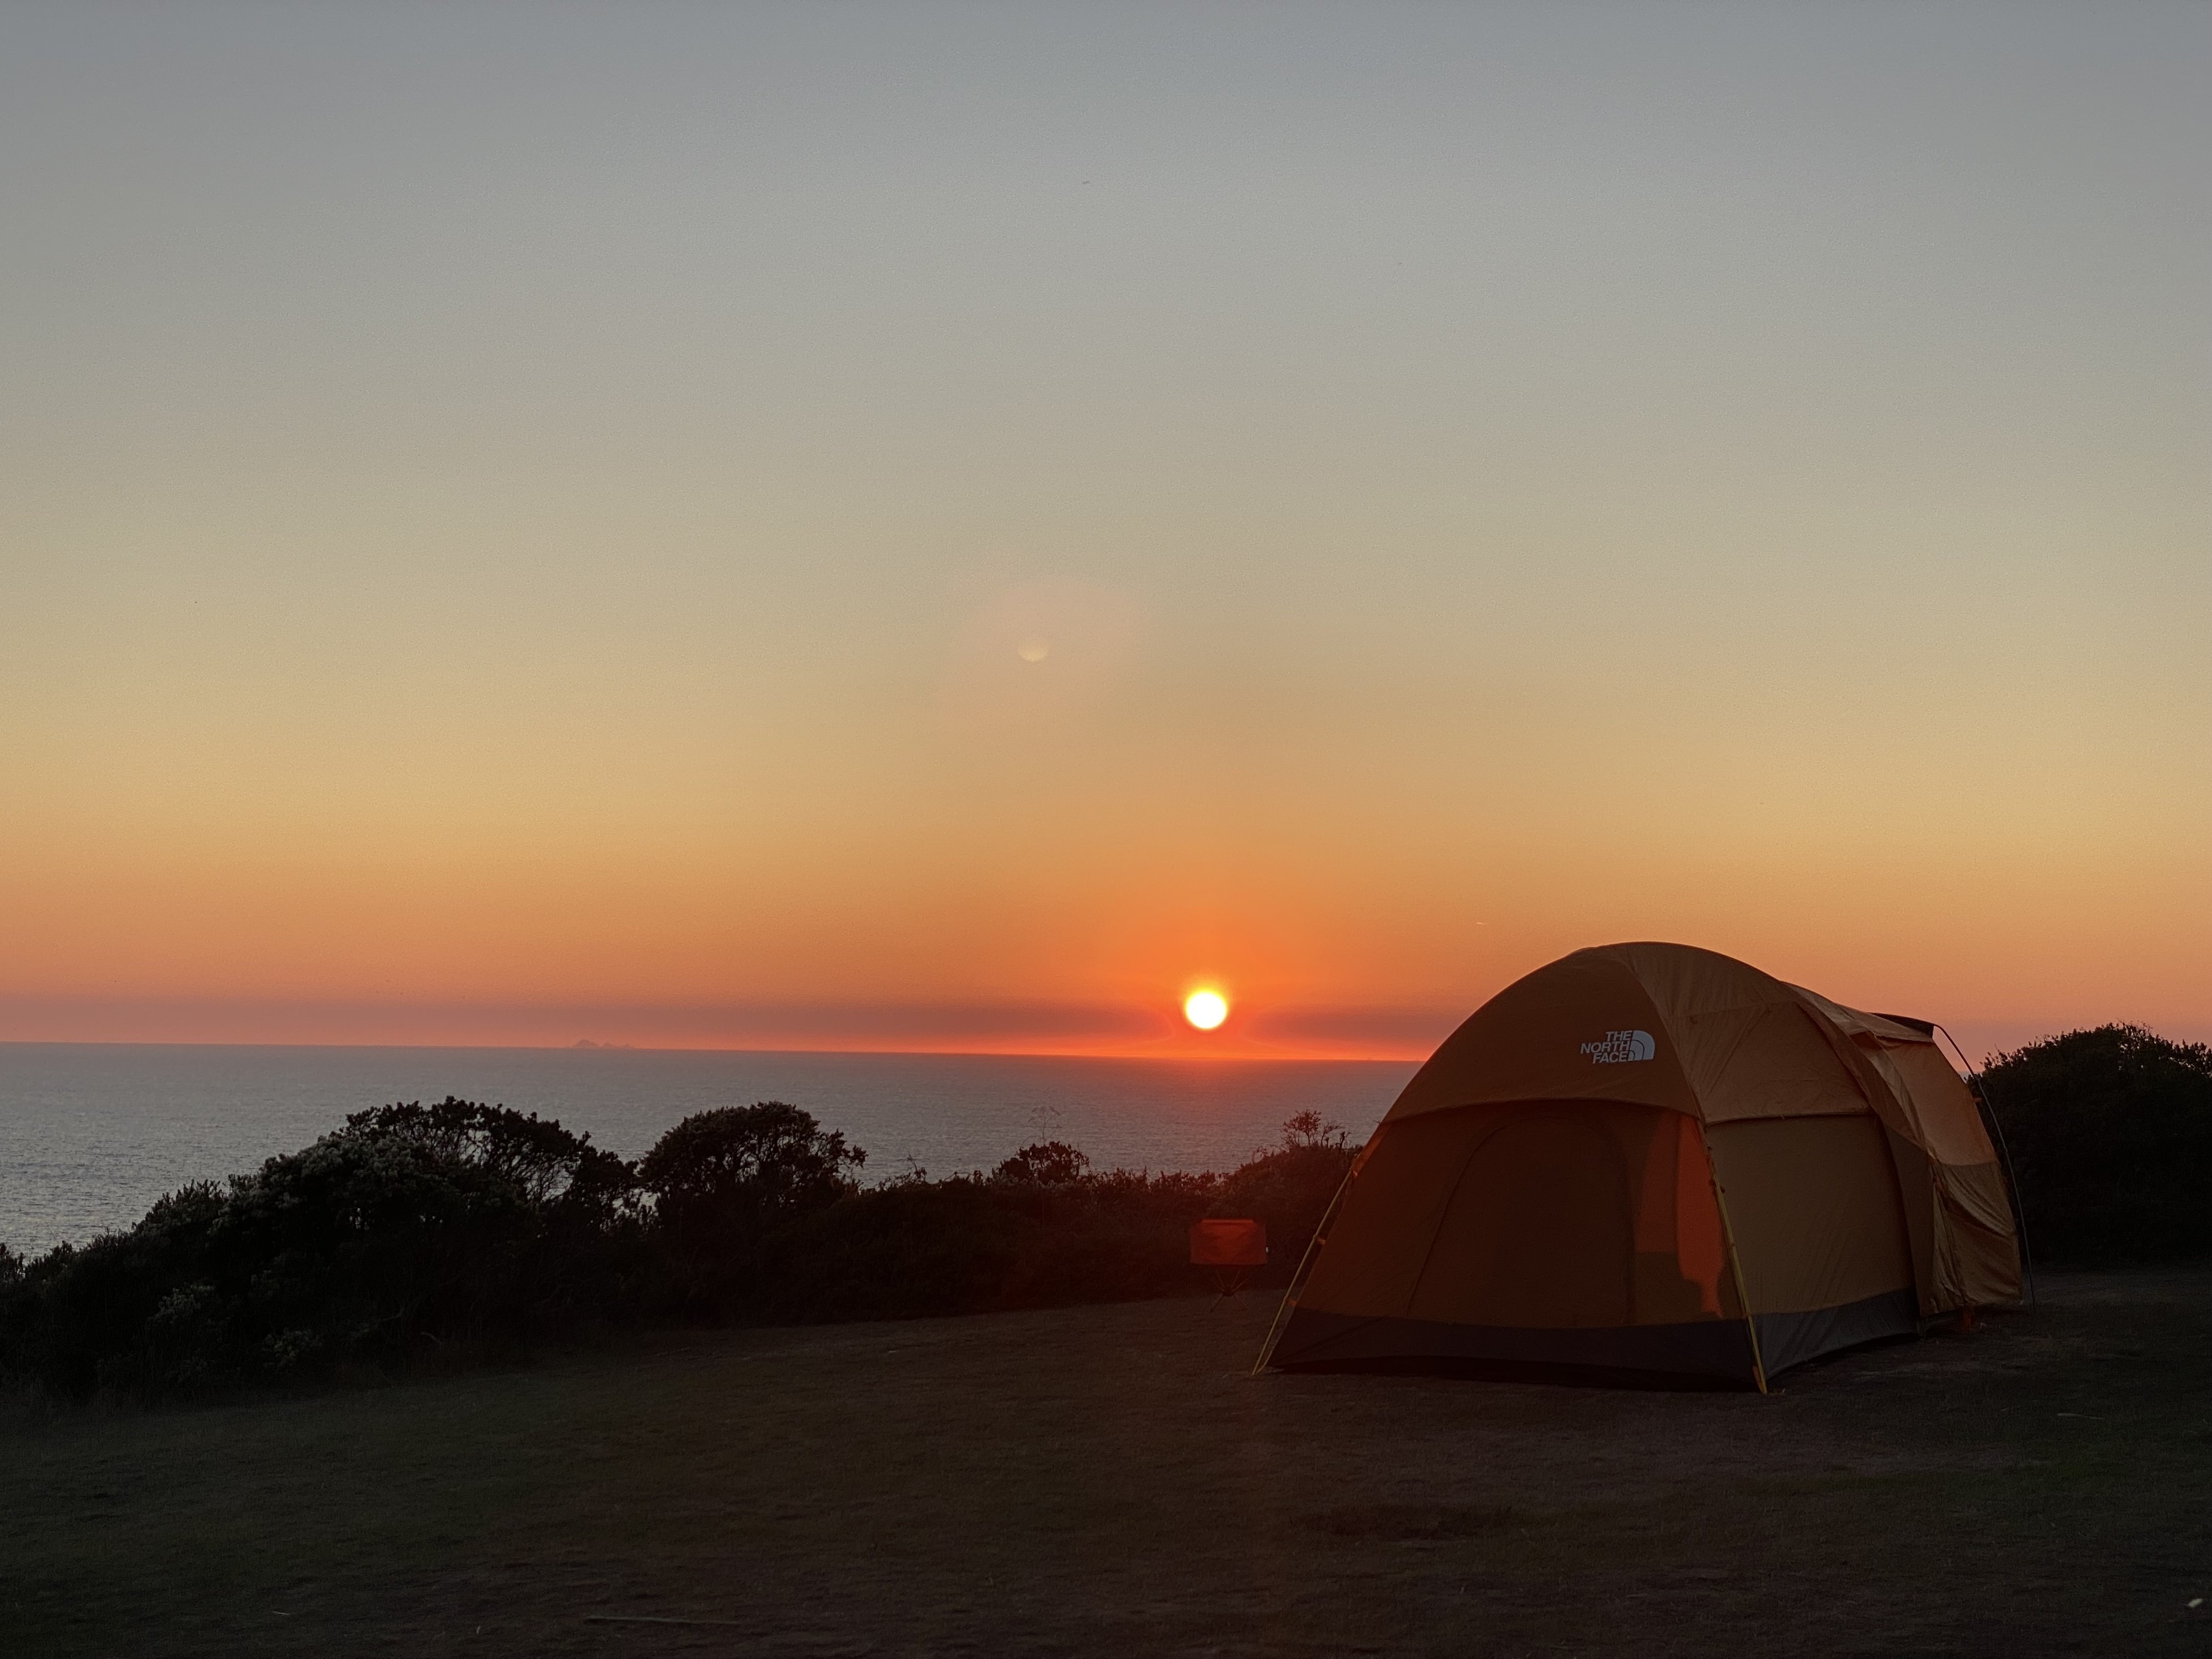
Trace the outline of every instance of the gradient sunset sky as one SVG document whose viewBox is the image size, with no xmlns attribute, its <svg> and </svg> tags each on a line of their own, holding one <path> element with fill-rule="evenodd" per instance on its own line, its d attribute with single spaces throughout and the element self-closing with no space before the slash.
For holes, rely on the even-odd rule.
<svg viewBox="0 0 2212 1659">
<path fill-rule="evenodd" d="M 0 33 L 0 1037 L 1417 1054 L 1503 983 L 1578 945 L 1649 937 L 1715 947 L 1850 1003 L 1944 1019 L 1975 1049 L 2112 1018 L 2212 1036 L 2212 9 L 2128 7 L 1422 6 L 12 6 Z M 1188 1032 L 1175 1006 L 1203 981 L 1235 1005 L 1221 1032 Z"/>
</svg>

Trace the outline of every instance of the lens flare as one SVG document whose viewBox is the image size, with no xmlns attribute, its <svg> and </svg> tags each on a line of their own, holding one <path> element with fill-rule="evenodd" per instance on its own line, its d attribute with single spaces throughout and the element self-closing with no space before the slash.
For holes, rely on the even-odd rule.
<svg viewBox="0 0 2212 1659">
<path fill-rule="evenodd" d="M 1212 1030 L 1222 1024 L 1229 1011 L 1229 1004 L 1221 993 L 1210 989 L 1199 989 L 1189 994 L 1183 1005 L 1184 1016 L 1191 1025 L 1201 1030 Z"/>
</svg>

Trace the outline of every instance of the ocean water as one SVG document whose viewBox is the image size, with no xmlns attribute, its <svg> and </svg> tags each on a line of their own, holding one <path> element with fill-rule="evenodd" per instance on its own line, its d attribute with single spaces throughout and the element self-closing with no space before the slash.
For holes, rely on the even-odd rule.
<svg viewBox="0 0 2212 1659">
<path fill-rule="evenodd" d="M 240 1173 L 337 1127 L 348 1113 L 386 1103 L 461 1095 L 551 1116 L 622 1155 L 635 1155 L 689 1112 L 772 1098 L 799 1105 L 868 1152 L 864 1177 L 878 1181 L 921 1167 L 936 1176 L 989 1167 L 1024 1143 L 1054 1138 L 1079 1146 L 1098 1167 L 1188 1170 L 1231 1168 L 1278 1137 L 1285 1117 L 1311 1109 L 1364 1139 L 1415 1067 L 1404 1062 L 1244 1062 L 944 1055 L 486 1048 L 330 1048 L 0 1043 L 0 1241 L 26 1255 L 131 1224 L 161 1194 L 187 1182 Z"/>
</svg>

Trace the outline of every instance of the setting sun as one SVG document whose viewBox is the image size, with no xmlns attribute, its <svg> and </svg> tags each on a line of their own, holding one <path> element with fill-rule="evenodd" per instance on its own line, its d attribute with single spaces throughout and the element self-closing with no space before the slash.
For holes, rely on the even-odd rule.
<svg viewBox="0 0 2212 1659">
<path fill-rule="evenodd" d="M 1185 1017 L 1191 1025 L 1203 1030 L 1212 1030 L 1221 1025 L 1229 1012 L 1229 1003 L 1220 993 L 1209 989 L 1199 989 L 1189 994 L 1182 1006 Z"/>
</svg>

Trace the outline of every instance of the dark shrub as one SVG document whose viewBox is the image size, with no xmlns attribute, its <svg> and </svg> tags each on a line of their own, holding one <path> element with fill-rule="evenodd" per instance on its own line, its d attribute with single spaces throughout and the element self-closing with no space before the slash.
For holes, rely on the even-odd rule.
<svg viewBox="0 0 2212 1659">
<path fill-rule="evenodd" d="M 1343 1129 L 1307 1112 L 1287 1121 L 1281 1140 L 1229 1176 L 1091 1172 L 1087 1157 L 1066 1143 L 1044 1142 L 1020 1149 L 985 1178 L 898 1183 L 854 1194 L 791 1232 L 764 1279 L 774 1292 L 762 1305 L 770 1317 L 816 1319 L 983 1311 L 1128 1299 L 1189 1292 L 1203 1282 L 1188 1263 L 1188 1227 L 1204 1215 L 1252 1216 L 1267 1225 L 1273 1260 L 1253 1280 L 1259 1286 L 1286 1283 L 1356 1155 Z"/>
<path fill-rule="evenodd" d="M 1322 1121 L 1316 1114 L 1305 1111 L 1287 1121 L 1279 1146 L 1262 1151 L 1222 1181 L 1207 1212 L 1214 1215 L 1253 1217 L 1266 1224 L 1271 1257 L 1268 1270 L 1255 1277 L 1261 1285 L 1288 1282 L 1357 1155 L 1341 1126 Z"/>
<path fill-rule="evenodd" d="M 763 1306 L 778 1237 L 803 1219 L 854 1194 L 865 1152 L 848 1145 L 842 1133 L 824 1131 L 811 1114 L 785 1103 L 769 1102 L 695 1113 L 667 1131 L 637 1167 L 640 1184 L 655 1200 L 655 1236 L 668 1276 L 668 1293 L 691 1316 L 739 1317 Z"/>
<path fill-rule="evenodd" d="M 782 1244 L 772 1294 L 763 1299 L 765 1316 L 799 1321 L 949 1314 L 979 1310 L 991 1305 L 1034 1246 L 1034 1218 L 1003 1189 L 972 1177 L 896 1183 L 854 1194 L 798 1227 Z"/>
<path fill-rule="evenodd" d="M 1091 1167 L 1088 1156 L 1068 1143 L 1054 1140 L 1025 1146 L 1000 1163 L 990 1175 L 993 1182 L 1021 1186 L 1065 1186 L 1079 1182 L 1090 1176 Z"/>
<path fill-rule="evenodd" d="M 212 1221 L 225 1202 L 222 1189 L 204 1182 L 164 1196 L 130 1232 L 105 1234 L 82 1246 L 62 1245 L 29 1265 L 13 1298 L 8 1356 L 11 1370 L 27 1373 L 57 1393 L 82 1397 L 104 1384 L 143 1392 L 169 1390 L 208 1380 L 227 1370 L 231 1341 L 205 1279 Z"/>
<path fill-rule="evenodd" d="M 787 1240 L 774 1279 L 773 1316 L 806 1320 L 986 1311 L 1171 1295 L 1193 1287 L 1187 1251 L 1187 1227 L 1200 1214 L 1218 1177 L 1115 1173 L 1051 1183 L 990 1177 L 895 1184 L 856 1194 L 811 1219 Z"/>
<path fill-rule="evenodd" d="M 554 1124 L 507 1109 L 450 1098 L 432 1106 L 398 1104 L 350 1115 L 342 1129 L 222 1187 L 198 1184 L 163 1198 L 131 1231 L 52 1251 L 32 1266 L 10 1298 L 8 1364 L 57 1392 L 80 1396 L 106 1386 L 143 1394 L 398 1362 L 424 1343 L 502 1346 L 622 1312 L 627 1273 L 619 1253 L 633 1181 L 628 1164 Z"/>
<path fill-rule="evenodd" d="M 720 1108 L 688 1116 L 665 1133 L 638 1166 L 638 1181 L 656 1197 L 662 1222 L 680 1227 L 701 1218 L 719 1225 L 734 1214 L 757 1222 L 821 1207 L 853 1191 L 853 1173 L 866 1161 L 865 1151 L 848 1146 L 842 1133 L 823 1131 L 811 1114 L 785 1103 L 769 1102 L 742 1108 Z"/>
<path fill-rule="evenodd" d="M 637 1168 L 535 1116 L 453 1098 L 355 1114 L 340 1131 L 223 1185 L 193 1185 L 161 1199 L 134 1228 L 26 1262 L 0 1249 L 0 1375 L 78 1397 L 107 1388 L 144 1398 L 482 1354 L 649 1320 L 801 1321 L 981 1311 L 1176 1294 L 1198 1288 L 1188 1260 L 1188 1227 L 1205 1214 L 1255 1215 L 1267 1224 L 1276 1258 L 1261 1283 L 1285 1280 L 1353 1157 L 1342 1131 L 1308 1113 L 1287 1123 L 1282 1141 L 1230 1176 L 1094 1172 L 1082 1152 L 1060 1141 L 1024 1146 L 988 1176 L 931 1182 L 919 1171 L 868 1191 L 854 1181 L 864 1155 L 799 1108 L 776 1102 L 699 1113 L 671 1128 Z"/>
<path fill-rule="evenodd" d="M 2008 1141 L 2031 1247 L 2044 1260 L 2086 1263 L 2160 1259 L 2212 1251 L 2212 1046 L 2174 1043 L 2138 1026 L 2117 1024 L 2055 1036 L 1997 1057 L 1983 1075 L 1985 1095 Z"/>
</svg>

